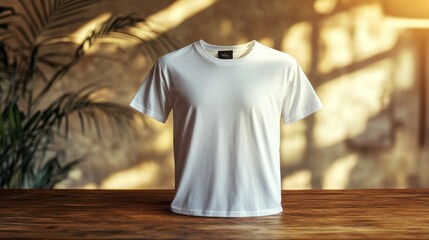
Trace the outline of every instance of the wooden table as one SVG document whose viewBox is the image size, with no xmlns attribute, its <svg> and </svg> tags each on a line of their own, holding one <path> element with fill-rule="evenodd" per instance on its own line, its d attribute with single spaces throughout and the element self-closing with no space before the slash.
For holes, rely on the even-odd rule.
<svg viewBox="0 0 429 240">
<path fill-rule="evenodd" d="M 200 217 L 182 215 L 170 212 L 170 204 L 174 194 L 174 190 L 100 190 L 66 189 L 43 190 L 33 189 L 0 190 L 0 238 L 69 239 L 110 239 L 114 238 L 135 239 L 283 239 L 287 238 L 300 239 L 389 239 L 394 238 L 429 239 L 429 189 L 312 190 L 282 190 L 284 212 L 280 215 L 238 218 Z"/>
</svg>

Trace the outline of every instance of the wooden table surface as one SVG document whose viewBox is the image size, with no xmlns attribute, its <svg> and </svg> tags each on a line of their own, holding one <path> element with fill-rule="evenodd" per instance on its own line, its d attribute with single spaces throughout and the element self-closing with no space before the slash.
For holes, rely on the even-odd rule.
<svg viewBox="0 0 429 240">
<path fill-rule="evenodd" d="M 282 195 L 284 212 L 279 215 L 235 218 L 217 217 L 202 217 L 182 215 L 170 212 L 170 204 L 174 194 L 174 190 L 106 190 L 60 189 L 47 190 L 35 189 L 0 189 L 0 238 L 67 239 L 113 239 L 117 238 L 130 239 L 287 239 L 390 239 L 394 238 L 429 239 L 429 189 L 373 189 L 363 190 L 359 189 L 337 190 L 283 190 Z"/>
</svg>

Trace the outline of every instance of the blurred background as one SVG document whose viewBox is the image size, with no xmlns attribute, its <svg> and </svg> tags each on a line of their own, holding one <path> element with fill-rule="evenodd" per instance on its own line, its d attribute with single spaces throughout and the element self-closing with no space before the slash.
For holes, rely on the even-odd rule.
<svg viewBox="0 0 429 240">
<path fill-rule="evenodd" d="M 71 25 L 63 24 L 60 33 L 72 35 L 76 42 L 82 41 L 96 24 L 104 21 L 114 14 L 136 14 L 145 20 L 151 30 L 141 34 L 140 40 L 152 45 L 151 50 L 139 51 L 127 44 L 93 45 L 56 85 L 42 106 L 47 106 L 57 95 L 91 82 L 107 83 L 113 87 L 99 91 L 105 101 L 126 106 L 157 57 L 201 39 L 209 43 L 220 45 L 240 44 L 254 39 L 270 47 L 290 54 L 298 60 L 324 105 L 324 109 L 296 123 L 281 126 L 281 165 L 283 189 L 429 188 L 429 95 L 428 47 L 429 1 L 423 0 L 253 0 L 244 1 L 210 0 L 127 0 L 115 1 L 103 0 L 69 9 L 71 14 L 55 18 L 52 22 L 71 17 Z M 65 149 L 63 163 L 78 158 L 83 158 L 55 188 L 150 189 L 174 189 L 173 117 L 172 113 L 165 124 L 135 112 L 124 118 L 132 119 L 131 136 L 106 135 L 98 140 L 95 129 L 82 134 L 79 118 L 70 116 L 69 139 L 52 143 Z M 27 5 L 14 1 L 0 0 L 0 6 L 14 7 L 17 13 L 29 14 L 36 5 Z M 114 63 L 106 58 L 95 58 L 100 53 L 123 59 Z M 100 127 L 103 133 L 115 128 L 107 122 Z M 10 21 L 9 17 L 2 18 L 0 13 L 0 21 Z M 57 45 L 47 46 L 57 52 Z M 85 21 L 77 21 L 82 15 L 86 16 Z M 53 31 L 44 36 L 55 35 L 59 32 Z M 170 43 L 161 47 L 160 40 Z M 33 18 L 37 19 L 39 14 L 34 10 Z M 143 31 L 143 27 L 137 27 L 133 31 Z M 43 1 L 36 6 L 44 7 Z"/>
</svg>

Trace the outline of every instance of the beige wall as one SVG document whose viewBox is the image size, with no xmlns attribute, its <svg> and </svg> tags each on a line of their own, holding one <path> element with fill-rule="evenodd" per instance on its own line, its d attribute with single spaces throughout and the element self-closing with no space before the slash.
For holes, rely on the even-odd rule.
<svg viewBox="0 0 429 240">
<path fill-rule="evenodd" d="M 91 8 L 94 18 L 113 10 L 124 13 L 137 12 L 153 21 L 160 29 L 180 40 L 179 45 L 184 46 L 199 39 L 215 44 L 237 44 L 255 39 L 273 48 L 289 53 L 298 59 L 324 104 L 324 109 L 299 122 L 282 126 L 281 164 L 283 189 L 322 188 L 382 188 L 429 187 L 429 182 L 425 174 L 429 169 L 426 156 L 422 156 L 418 143 L 418 133 L 423 131 L 419 125 L 420 90 L 419 59 L 420 50 L 415 42 L 419 40 L 410 25 L 385 15 L 382 1 L 299 1 L 206 1 L 162 1 L 158 0 L 142 1 L 101 1 Z M 71 158 L 86 155 L 86 160 L 70 174 L 70 178 L 59 184 L 58 188 L 174 188 L 174 165 L 172 139 L 173 129 L 173 118 L 172 113 L 165 125 L 147 117 L 141 116 L 149 125 L 136 118 L 138 137 L 134 139 L 107 138 L 105 142 L 98 142 L 96 138 L 81 135 L 78 120 L 72 128 L 72 137 L 67 144 L 67 156 Z M 107 92 L 111 101 L 127 104 L 152 63 L 143 54 L 128 52 L 125 56 L 129 59 L 127 63 L 120 65 L 89 58 L 69 74 L 58 90 L 75 87 L 94 76 L 117 87 L 114 92 Z M 76 29 L 76 34 L 83 33 L 83 29 Z"/>
</svg>

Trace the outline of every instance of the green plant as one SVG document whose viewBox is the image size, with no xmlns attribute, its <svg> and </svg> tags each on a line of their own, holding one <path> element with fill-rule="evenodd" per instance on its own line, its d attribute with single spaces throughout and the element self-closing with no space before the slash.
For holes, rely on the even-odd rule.
<svg viewBox="0 0 429 240">
<path fill-rule="evenodd" d="M 66 30 L 72 25 L 84 23 L 91 18 L 84 15 L 86 7 L 97 1 L 87 0 L 61 0 L 29 1 L 19 0 L 14 3 L 21 8 L 23 12 L 17 12 L 14 6 L 0 6 L 0 109 L 2 114 L 0 118 L 0 188 L 53 188 L 55 184 L 66 178 L 69 171 L 84 158 L 75 159 L 65 164 L 61 163 L 65 150 L 52 147 L 55 137 L 68 138 L 69 118 L 70 114 L 78 114 L 82 131 L 85 134 L 85 119 L 90 129 L 92 120 L 100 140 L 101 132 L 97 118 L 97 111 L 104 113 L 109 120 L 113 120 L 120 134 L 128 132 L 133 112 L 128 106 L 106 101 L 96 101 L 91 96 L 101 89 L 109 86 L 91 83 L 76 91 L 65 92 L 43 109 L 39 108 L 39 103 L 52 90 L 52 86 L 66 75 L 71 68 L 83 57 L 88 50 L 102 39 L 114 39 L 119 40 L 147 53 L 154 59 L 156 52 L 162 47 L 169 49 L 176 47 L 170 36 L 159 33 L 156 44 L 148 44 L 143 35 L 141 25 L 146 23 L 145 19 L 132 14 L 123 16 L 114 14 L 89 32 L 86 38 L 80 43 L 68 40 L 70 36 L 66 34 L 58 34 L 60 28 Z M 59 45 L 70 47 L 72 51 L 60 51 Z M 41 84 L 41 90 L 36 93 L 35 87 Z M 145 31 L 157 32 L 149 27 Z M 21 110 L 20 105 L 25 107 L 25 111 Z M 65 134 L 60 133 L 63 126 Z"/>
</svg>

